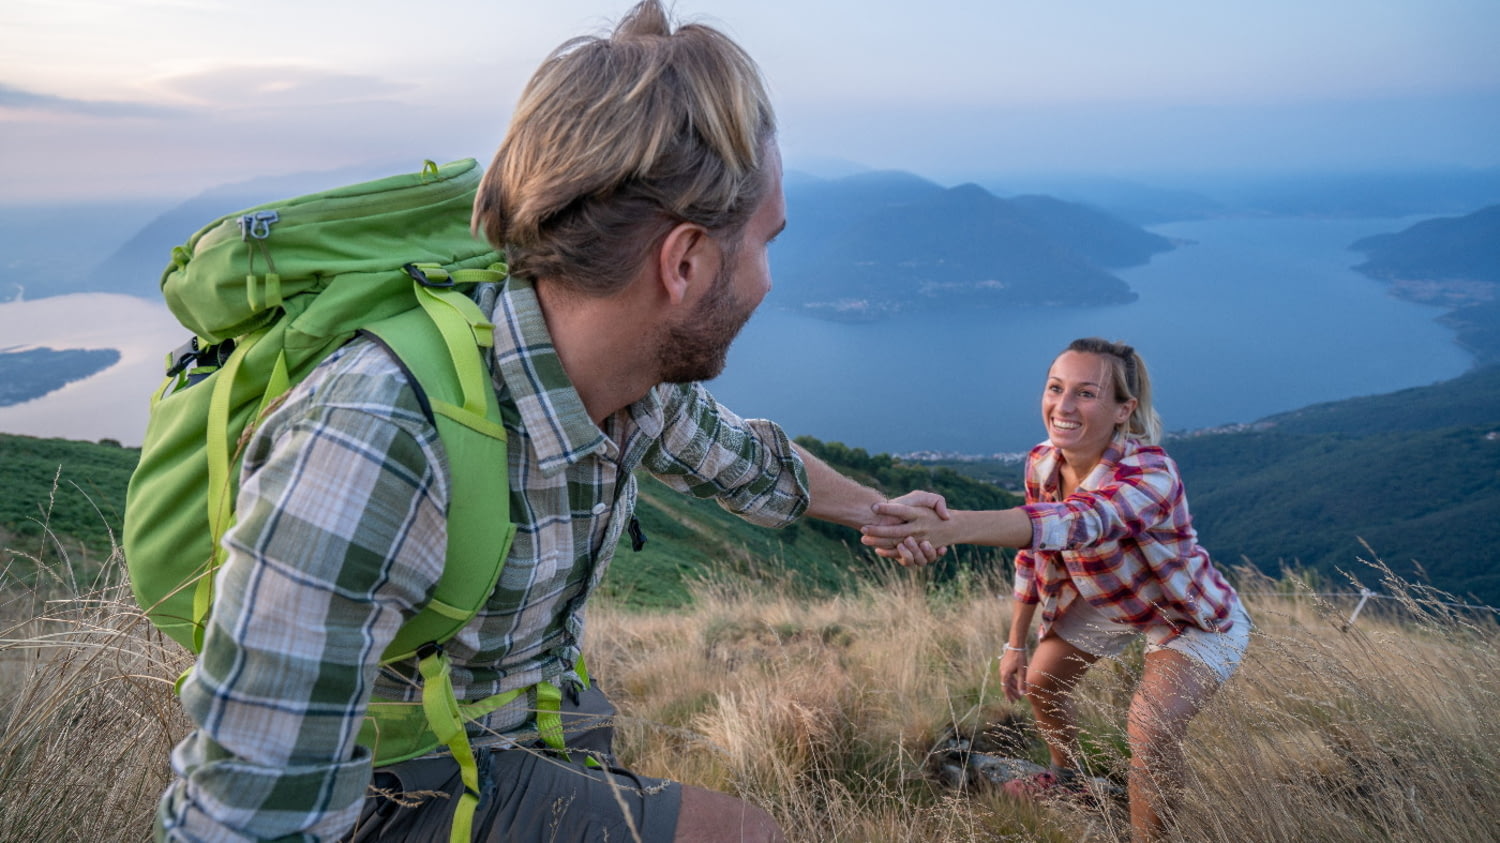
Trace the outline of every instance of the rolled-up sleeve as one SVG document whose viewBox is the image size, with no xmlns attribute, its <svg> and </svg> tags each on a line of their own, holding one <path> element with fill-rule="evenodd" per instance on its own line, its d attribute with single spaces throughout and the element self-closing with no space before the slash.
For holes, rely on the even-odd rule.
<svg viewBox="0 0 1500 843">
<path fill-rule="evenodd" d="M 810 502 L 806 469 L 783 429 L 769 420 L 744 420 L 717 402 L 701 384 L 666 386 L 659 391 L 665 425 L 659 438 L 643 458 L 642 467 L 671 488 L 702 498 L 715 498 L 727 510 L 763 527 L 782 527 L 804 514 Z"/>
<path fill-rule="evenodd" d="M 419 423 L 403 424 L 357 409 L 292 404 L 250 443 L 238 504 L 238 522 L 225 538 L 228 556 L 217 577 L 214 607 L 199 660 L 182 689 L 182 704 L 198 727 L 172 753 L 173 780 L 158 808 L 159 837 L 171 840 L 333 840 L 345 833 L 356 818 L 371 775 L 372 758 L 356 741 L 383 652 L 405 617 L 423 604 L 444 563 L 446 493 L 436 467 L 435 437 L 425 437 Z"/>
<path fill-rule="evenodd" d="M 1093 547 L 1146 533 L 1172 513 L 1178 484 L 1173 473 L 1151 465 L 1134 462 L 1120 464 L 1107 482 L 1095 489 L 1078 489 L 1064 501 L 1028 503 L 1024 507 L 1032 526 L 1031 550 L 1054 551 Z"/>
</svg>

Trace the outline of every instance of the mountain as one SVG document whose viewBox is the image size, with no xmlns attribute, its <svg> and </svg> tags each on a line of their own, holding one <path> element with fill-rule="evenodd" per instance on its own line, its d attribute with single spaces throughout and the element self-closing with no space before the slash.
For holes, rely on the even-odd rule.
<svg viewBox="0 0 1500 843">
<path fill-rule="evenodd" d="M 1427 220 L 1397 232 L 1366 237 L 1350 245 L 1352 249 L 1366 254 L 1366 260 L 1354 268 L 1368 276 L 1390 284 L 1393 293 L 1405 299 L 1454 308 L 1442 318 L 1456 330 L 1459 342 L 1474 352 L 1481 362 L 1500 362 L 1500 203 L 1460 217 L 1447 217 Z"/>
<path fill-rule="evenodd" d="M 1252 217 L 1388 218 L 1462 213 L 1500 202 L 1500 167 L 1404 169 L 1361 172 L 1196 172 L 1189 175 L 1164 172 L 1151 175 L 1148 183 L 1117 178 L 1070 174 L 987 175 L 980 181 L 1002 197 L 1022 193 L 1042 193 L 1095 207 L 1112 215 L 1140 225 L 1231 216 Z"/>
<path fill-rule="evenodd" d="M 913 309 L 1013 306 L 1082 306 L 1130 302 L 1136 295 L 1108 270 L 1137 265 L 1172 247 L 1171 242 L 1094 209 L 1048 197 L 1033 196 L 1004 199 L 973 183 L 946 188 L 907 173 L 885 171 L 864 173 L 835 180 L 800 179 L 786 187 L 790 225 L 775 245 L 776 273 L 783 300 L 828 318 L 874 319 Z"/>
<path fill-rule="evenodd" d="M 1494 205 L 1460 217 L 1447 217 L 1424 221 L 1399 232 L 1366 237 L 1352 244 L 1350 248 L 1366 254 L 1367 260 L 1355 268 L 1373 278 L 1391 281 L 1478 282 L 1492 285 L 1500 284 L 1500 205 Z"/>
<path fill-rule="evenodd" d="M 105 289 L 91 279 L 91 272 L 123 242 L 138 232 L 144 223 L 180 200 L 143 199 L 125 201 L 75 202 L 47 205 L 0 205 L 0 255 L 0 303 L 15 298 L 35 298 L 81 291 Z"/>
<path fill-rule="evenodd" d="M 214 188 L 173 207 L 146 223 L 83 279 L 83 289 L 123 293 L 151 299 L 159 297 L 162 274 L 170 262 L 172 249 L 183 244 L 197 231 L 224 216 L 255 206 L 402 172 L 409 168 L 402 165 L 383 169 L 364 165 L 329 171 L 309 172 L 255 179 Z"/>
<path fill-rule="evenodd" d="M 1345 571 L 1374 587 L 1379 578 L 1358 561 L 1378 557 L 1409 581 L 1424 583 L 1465 600 L 1500 607 L 1500 543 L 1494 514 L 1500 511 L 1500 366 L 1490 366 L 1429 386 L 1311 406 L 1265 419 L 1243 432 L 1174 438 L 1166 445 L 1182 468 L 1201 541 L 1222 565 L 1247 563 L 1274 574 L 1284 565 L 1310 572 L 1331 587 L 1347 586 Z M 707 501 L 685 498 L 645 478 L 639 516 L 649 540 L 640 554 L 622 548 L 605 587 L 634 605 L 677 605 L 689 599 L 689 580 L 725 568 L 797 582 L 812 590 L 835 590 L 869 564 L 853 530 L 808 520 L 778 532 L 752 527 Z M 0 545 L 14 552 L 0 567 L 15 572 L 26 554 L 43 554 L 48 547 L 87 548 L 86 557 L 100 559 L 119 532 L 126 480 L 139 452 L 110 445 L 0 435 L 0 460 L 10 480 L 0 491 Z M 798 441 L 842 471 L 894 494 L 919 487 L 940 491 L 955 507 L 988 509 L 1012 506 L 1016 498 L 990 483 L 891 456 L 805 438 Z M 967 547 L 949 557 L 939 575 L 997 564 L 1003 555 Z M 60 536 L 54 546 L 41 536 L 43 522 Z M 964 473 L 986 468 L 955 464 Z"/>
<path fill-rule="evenodd" d="M 999 196 L 1010 197 L 1022 195 L 1045 194 L 1069 202 L 1096 208 L 1109 215 L 1139 226 L 1145 226 L 1177 221 L 1204 219 L 1226 215 L 1230 212 L 1222 203 L 1196 190 L 1158 187 L 1116 178 L 1072 176 L 1011 176 L 986 179 L 980 183 Z"/>
</svg>

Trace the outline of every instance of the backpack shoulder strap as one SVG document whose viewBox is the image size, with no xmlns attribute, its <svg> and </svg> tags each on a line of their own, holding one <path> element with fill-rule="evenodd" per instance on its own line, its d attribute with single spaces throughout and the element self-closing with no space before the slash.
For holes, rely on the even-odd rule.
<svg viewBox="0 0 1500 843">
<path fill-rule="evenodd" d="M 509 518 L 509 476 L 505 430 L 499 416 L 498 401 L 482 354 L 493 345 L 493 326 L 473 301 L 452 282 L 465 280 L 437 269 L 407 265 L 421 307 L 368 325 L 364 330 L 391 350 L 408 374 L 435 425 L 448 457 L 450 480 L 446 554 L 443 572 L 425 608 L 404 623 L 381 657 L 388 662 L 417 656 L 424 682 L 420 707 L 372 701 L 359 740 L 372 748 L 377 764 L 393 763 L 446 745 L 459 765 L 464 790 L 455 805 L 449 843 L 465 843 L 470 839 L 473 819 L 480 798 L 477 766 L 464 724 L 465 718 L 484 713 L 473 706 L 461 706 L 453 691 L 449 658 L 440 646 L 470 620 L 494 590 L 517 527 Z M 490 711 L 524 693 L 524 688 L 479 703 Z M 501 278 L 504 272 L 478 270 Z"/>
<path fill-rule="evenodd" d="M 448 459 L 450 479 L 446 564 L 427 606 L 403 626 L 382 657 L 386 662 L 409 658 L 428 645 L 444 642 L 467 623 L 493 592 L 516 529 L 509 517 L 510 493 L 505 430 L 501 422 L 495 393 L 483 355 L 493 344 L 493 326 L 476 304 L 453 282 L 473 279 L 449 278 L 438 269 L 411 267 L 421 307 L 372 323 L 363 330 L 389 348 L 411 378 L 435 424 Z M 496 270 L 456 271 L 488 274 L 490 280 L 503 275 Z"/>
</svg>

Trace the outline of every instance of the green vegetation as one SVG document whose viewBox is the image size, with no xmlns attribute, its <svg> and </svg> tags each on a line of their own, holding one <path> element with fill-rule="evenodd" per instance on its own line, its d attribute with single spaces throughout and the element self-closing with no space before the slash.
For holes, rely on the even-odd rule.
<svg viewBox="0 0 1500 843">
<path fill-rule="evenodd" d="M 733 573 L 773 582 L 803 593 L 827 594 L 846 589 L 878 567 L 854 530 L 808 519 L 778 531 L 754 526 L 723 510 L 714 502 L 677 494 L 643 474 L 637 517 L 648 540 L 639 553 L 623 542 L 603 586 L 605 593 L 628 605 L 643 607 L 678 607 L 691 601 L 691 584 L 709 575 Z M 111 445 L 0 434 L 0 460 L 11 480 L 0 492 L 0 538 L 10 560 L 0 563 L 25 582 L 34 579 L 38 561 L 58 553 L 74 556 L 73 569 L 96 571 L 120 536 L 125 492 L 140 451 Z M 884 454 L 872 456 L 861 449 L 804 438 L 799 442 L 844 472 L 895 495 L 920 487 L 943 493 L 956 506 L 985 509 L 1008 505 L 1013 499 L 1000 490 L 951 471 L 901 463 Z M 940 579 L 953 578 L 960 570 L 993 566 L 1003 557 L 996 551 L 964 547 L 949 554 L 933 573 Z"/>
<path fill-rule="evenodd" d="M 1405 389 L 1390 393 L 1311 405 L 1304 408 L 1268 417 L 1261 423 L 1283 433 L 1308 434 L 1336 433 L 1354 435 L 1419 431 L 1451 426 L 1477 426 L 1500 423 L 1500 366 L 1489 366 L 1472 370 L 1456 378 L 1427 386 Z"/>
<path fill-rule="evenodd" d="M 1348 572 L 1360 571 L 1357 560 L 1378 557 L 1403 578 L 1491 606 L 1500 606 L 1500 550 L 1496 546 L 1495 513 L 1500 512 L 1500 365 L 1491 365 L 1438 384 L 1317 405 L 1265 418 L 1246 432 L 1172 438 L 1165 445 L 1181 467 L 1200 540 L 1222 566 L 1247 563 L 1274 577 L 1289 567 L 1322 581 L 1320 590 L 1348 591 Z M 1020 465 L 990 461 L 948 461 L 953 470 L 1007 486 L 1020 481 Z"/>
<path fill-rule="evenodd" d="M 1398 575 L 1489 605 L 1500 605 L 1500 554 L 1495 547 L 1495 513 L 1500 511 L 1500 442 L 1488 437 L 1496 425 L 1368 434 L 1288 434 L 1274 431 L 1206 437 L 1173 443 L 1171 449 L 1182 468 L 1201 541 L 1222 564 L 1248 560 L 1267 573 L 1283 567 L 1305 568 L 1324 577 L 1325 590 L 1347 591 L 1348 579 L 1338 572 L 1357 570 L 1355 559 L 1381 557 Z"/>
<path fill-rule="evenodd" d="M 37 560 L 59 556 L 72 559 L 74 573 L 91 578 L 111 552 L 120 535 L 126 486 L 139 456 L 139 450 L 123 448 L 114 442 L 93 443 L 0 434 L 0 466 L 4 466 L 5 481 L 0 490 L 0 540 L 6 556 L 0 558 L 0 569 L 29 582 L 35 576 Z"/>
<path fill-rule="evenodd" d="M 823 443 L 810 437 L 798 437 L 797 442 L 838 470 L 894 496 L 916 489 L 924 489 L 942 494 L 952 507 L 964 509 L 1000 509 L 1020 504 L 1021 499 L 992 484 L 977 481 L 949 468 L 901 462 L 888 454 L 871 455 L 862 448 L 851 448 L 839 442 Z M 1011 554 L 991 548 L 965 546 L 953 548 L 934 568 L 934 576 L 940 581 L 946 581 L 958 575 L 961 571 L 990 569 Z M 859 535 L 857 530 L 823 522 L 807 521 L 808 528 L 858 547 Z"/>
<path fill-rule="evenodd" d="M 1233 563 L 1243 558 L 1269 573 L 1284 565 L 1307 568 L 1325 577 L 1330 586 L 1344 587 L 1355 559 L 1377 554 L 1401 576 L 1489 605 L 1500 605 L 1500 553 L 1495 544 L 1495 513 L 1500 512 L 1500 406 L 1500 366 L 1491 366 L 1436 385 L 1315 406 L 1265 419 L 1256 432 L 1189 438 L 1168 443 L 1187 481 L 1195 519 L 1203 544 L 1221 561 Z"/>
<path fill-rule="evenodd" d="M 1500 549 L 1496 548 L 1494 513 L 1500 512 L 1500 435 L 1500 373 L 1494 365 L 1433 386 L 1313 406 L 1266 419 L 1252 432 L 1173 439 L 1167 446 L 1182 467 L 1203 545 L 1225 566 L 1245 561 L 1274 576 L 1284 567 L 1304 568 L 1337 591 L 1348 586 L 1344 572 L 1376 554 L 1402 576 L 1487 605 L 1500 605 Z M 880 568 L 852 529 L 808 519 L 778 531 L 751 526 L 709 501 L 682 496 L 643 476 L 638 518 L 648 541 L 640 553 L 623 544 L 603 585 L 605 592 L 624 604 L 641 607 L 673 607 L 690 603 L 693 584 L 706 576 L 733 572 L 813 596 L 839 592 Z M 31 577 L 31 560 L 60 550 L 86 560 L 103 559 L 119 534 L 125 489 L 138 452 L 109 445 L 0 435 L 0 459 L 9 481 L 0 492 L 0 538 L 12 559 L 3 563 L 14 576 Z M 804 438 L 797 441 L 841 471 L 894 495 L 918 488 L 940 492 L 957 508 L 1002 509 L 1019 501 L 994 482 L 1019 474 L 1015 464 L 955 462 L 940 466 L 911 463 L 838 443 Z M 957 547 L 929 574 L 942 582 L 969 572 L 1003 570 L 1007 555 L 987 548 Z"/>
</svg>

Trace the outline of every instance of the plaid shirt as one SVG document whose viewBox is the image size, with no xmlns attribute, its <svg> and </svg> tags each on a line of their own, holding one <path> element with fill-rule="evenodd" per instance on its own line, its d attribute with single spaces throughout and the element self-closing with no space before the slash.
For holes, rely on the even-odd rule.
<svg viewBox="0 0 1500 843">
<path fill-rule="evenodd" d="M 1047 441 L 1033 448 L 1027 459 L 1025 510 L 1031 521 L 1033 536 L 1030 548 L 1017 553 L 1014 596 L 1020 603 L 1042 604 L 1041 637 L 1079 596 L 1114 621 L 1141 629 L 1154 644 L 1167 643 L 1188 626 L 1223 631 L 1233 626 L 1228 617 L 1239 598 L 1197 542 L 1178 468 L 1164 450 L 1129 437 L 1116 437 L 1097 465 L 1066 500 L 1060 500 L 1060 452 Z"/>
<path fill-rule="evenodd" d="M 406 617 L 423 605 L 444 564 L 448 472 L 440 442 L 395 362 L 374 344 L 355 341 L 324 362 L 265 423 L 246 448 L 236 525 L 225 538 L 230 555 L 218 575 L 215 606 L 197 666 L 182 689 L 182 704 L 198 726 L 171 754 L 175 776 L 158 809 L 159 830 L 172 840 L 335 840 L 356 820 L 373 769 L 370 753 L 355 741 L 369 697 L 419 700 L 414 663 L 380 668 L 380 655 Z M 699 385 L 662 385 L 597 427 L 562 369 L 531 285 L 514 280 L 482 289 L 478 301 L 495 322 L 494 378 L 509 439 L 510 511 L 518 532 L 493 596 L 466 628 L 447 644 L 457 696 L 473 700 L 546 681 L 575 682 L 586 600 L 604 575 L 637 498 L 633 470 L 640 467 L 679 491 L 710 498 L 758 525 L 783 526 L 803 513 L 809 502 L 805 470 L 782 429 L 767 421 L 739 419 Z M 525 696 L 485 718 L 485 732 L 516 735 L 533 730 L 534 699 Z"/>
</svg>

